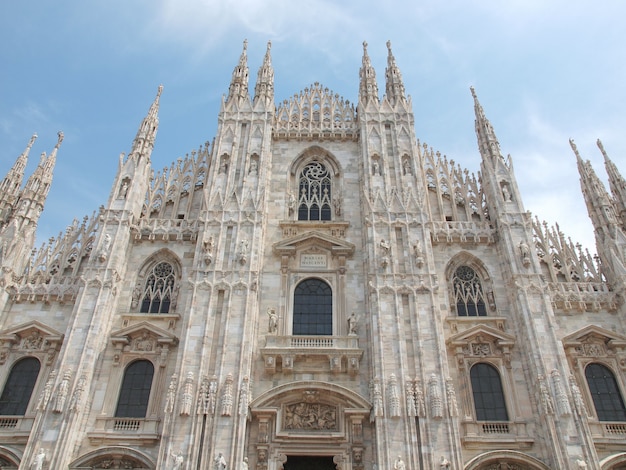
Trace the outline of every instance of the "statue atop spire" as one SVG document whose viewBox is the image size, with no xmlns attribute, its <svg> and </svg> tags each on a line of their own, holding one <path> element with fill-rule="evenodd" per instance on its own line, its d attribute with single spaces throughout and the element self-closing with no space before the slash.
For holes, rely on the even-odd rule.
<svg viewBox="0 0 626 470">
<path fill-rule="evenodd" d="M 385 71 L 386 79 L 386 96 L 390 103 L 394 104 L 402 101 L 406 101 L 405 90 L 401 73 L 397 65 L 391 49 L 391 42 L 387 40 L 388 55 L 386 73 Z"/>
<path fill-rule="evenodd" d="M 241 102 L 241 101 L 249 98 L 248 93 L 248 75 L 249 73 L 247 63 L 247 46 L 248 42 L 246 38 L 243 43 L 243 50 L 240 57 L 239 62 L 235 67 L 233 72 L 230 86 L 228 96 L 226 101 L 229 102 L 234 101 Z"/>
<path fill-rule="evenodd" d="M 368 43 L 364 40 L 363 45 L 363 53 L 362 66 L 359 71 L 360 81 L 360 85 L 359 89 L 360 99 L 363 103 L 366 103 L 373 99 L 377 104 L 379 99 L 378 94 L 378 89 L 375 70 L 371 63 L 367 50 Z"/>
<path fill-rule="evenodd" d="M 271 57 L 270 53 L 271 47 L 271 41 L 268 40 L 267 47 L 262 66 L 259 68 L 255 87 L 254 106 L 259 102 L 263 102 L 267 108 L 273 107 L 274 97 L 274 71 L 271 62 Z"/>
</svg>

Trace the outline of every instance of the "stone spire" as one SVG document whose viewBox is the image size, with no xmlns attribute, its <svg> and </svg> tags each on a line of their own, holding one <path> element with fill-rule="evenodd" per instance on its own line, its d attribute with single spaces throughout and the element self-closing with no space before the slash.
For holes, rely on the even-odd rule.
<svg viewBox="0 0 626 470">
<path fill-rule="evenodd" d="M 598 138 L 597 144 L 604 157 L 605 165 L 609 180 L 609 186 L 614 199 L 614 202 L 616 206 L 616 210 L 618 214 L 623 228 L 626 229 L 626 181 L 622 176 L 615 165 L 609 157 L 604 148 L 601 141 Z"/>
<path fill-rule="evenodd" d="M 57 152 L 63 140 L 64 136 L 63 132 L 59 131 L 57 143 L 48 157 L 46 158 L 45 153 L 42 154 L 41 159 L 38 166 L 28 180 L 22 193 L 21 200 L 25 200 L 29 199 L 40 205 L 40 210 L 43 210 L 43 206 L 51 185 L 53 177 L 53 173 L 56 162 Z M 36 218 L 30 217 L 34 220 Z"/>
<path fill-rule="evenodd" d="M 615 207 L 605 187 L 596 174 L 589 161 L 583 161 L 573 140 L 570 138 L 570 145 L 576 156 L 582 191 L 590 218 L 594 228 L 597 250 L 602 262 L 602 271 L 608 282 L 614 286 L 623 284 L 626 271 L 621 253 L 626 242 L 626 237 L 621 229 L 621 225 L 615 212 Z"/>
<path fill-rule="evenodd" d="M 371 63 L 367 50 L 367 42 L 363 41 L 363 53 L 362 66 L 359 72 L 360 79 L 359 96 L 360 100 L 365 104 L 372 100 L 373 100 L 377 103 L 379 102 L 378 89 L 375 70 Z"/>
<path fill-rule="evenodd" d="M 391 42 L 387 40 L 388 55 L 386 73 L 385 71 L 386 79 L 386 95 L 389 102 L 393 104 L 406 101 L 405 90 L 401 73 L 397 65 L 391 49 Z"/>
<path fill-rule="evenodd" d="M 17 201 L 9 219 L 0 232 L 1 253 L 3 267 L 9 267 L 16 273 L 21 273 L 28 262 L 29 256 L 35 241 L 35 233 L 39 217 L 44 208 L 45 201 L 51 185 L 57 152 L 63 140 L 63 133 L 59 131 L 57 143 L 48 158 L 44 152 L 37 167 L 28 179 Z"/>
<path fill-rule="evenodd" d="M 29 153 L 38 135 L 33 134 L 25 150 L 16 160 L 14 164 L 0 184 L 0 227 L 9 218 L 20 195 L 24 173 L 28 160 Z"/>
<path fill-rule="evenodd" d="M 254 106 L 259 102 L 265 103 L 266 108 L 273 108 L 274 100 L 274 71 L 271 62 L 271 56 L 270 52 L 271 48 L 271 41 L 268 41 L 267 47 L 262 66 L 258 69 L 257 81 L 255 87 Z"/>
<path fill-rule="evenodd" d="M 229 102 L 233 101 L 240 102 L 249 98 L 248 93 L 248 77 L 249 73 L 247 63 L 247 47 L 248 41 L 244 39 L 243 50 L 240 57 L 239 62 L 235 67 L 233 72 L 230 86 L 228 96 L 226 101 Z"/>
<path fill-rule="evenodd" d="M 499 160 L 503 160 L 499 143 L 496 136 L 493 128 L 486 116 L 473 87 L 470 88 L 474 101 L 475 119 L 475 129 L 480 153 L 484 160 L 495 164 Z"/>
<path fill-rule="evenodd" d="M 143 120 L 134 139 L 132 148 L 131 155 L 141 156 L 145 156 L 149 159 L 153 148 L 158 128 L 159 121 L 158 116 L 160 97 L 164 87 L 160 85 L 155 99 L 151 105 L 149 110 L 146 116 Z"/>
</svg>

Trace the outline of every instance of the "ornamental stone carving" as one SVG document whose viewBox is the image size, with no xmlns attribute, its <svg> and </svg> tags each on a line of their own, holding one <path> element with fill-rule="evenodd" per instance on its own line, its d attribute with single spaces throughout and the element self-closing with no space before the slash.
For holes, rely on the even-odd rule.
<svg viewBox="0 0 626 470">
<path fill-rule="evenodd" d="M 322 431 L 338 431 L 337 414 L 337 408 L 331 405 L 316 403 L 300 402 L 284 406 L 283 430 Z"/>
</svg>

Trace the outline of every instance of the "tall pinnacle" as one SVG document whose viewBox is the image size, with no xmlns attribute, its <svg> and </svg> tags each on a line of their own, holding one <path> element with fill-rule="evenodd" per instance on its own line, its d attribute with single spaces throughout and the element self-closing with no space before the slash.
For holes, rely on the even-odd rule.
<svg viewBox="0 0 626 470">
<path fill-rule="evenodd" d="M 397 65 L 391 49 L 391 42 L 387 40 L 388 55 L 387 66 L 385 74 L 386 76 L 386 96 L 390 103 L 394 104 L 402 101 L 406 101 L 405 92 L 401 73 Z"/>
<path fill-rule="evenodd" d="M 163 90 L 163 85 L 159 85 L 157 94 L 146 116 L 143 120 L 139 128 L 133 144 L 133 153 L 137 152 L 143 154 L 147 149 L 148 153 L 148 158 L 154 145 L 159 122 L 158 116 L 160 97 Z"/>
<path fill-rule="evenodd" d="M 271 41 L 268 40 L 267 47 L 262 66 L 259 68 L 255 88 L 254 104 L 256 105 L 259 101 L 264 102 L 266 106 L 272 106 L 274 99 L 274 71 L 271 62 L 271 57 L 270 53 L 271 47 Z"/>
<path fill-rule="evenodd" d="M 34 143 L 37 138 L 37 134 L 33 134 L 28 144 L 23 152 L 16 160 L 13 166 L 0 184 L 0 200 L 6 199 L 7 197 L 18 196 L 22 183 L 25 169 L 27 165 L 29 153 Z"/>
<path fill-rule="evenodd" d="M 487 119 L 473 87 L 470 88 L 474 101 L 475 119 L 475 128 L 478 142 L 479 150 L 483 159 L 487 159 L 494 163 L 498 158 L 503 159 L 501 152 L 500 146 L 492 126 L 488 119 Z"/>
<path fill-rule="evenodd" d="M 243 50 L 238 63 L 233 72 L 227 100 L 229 103 L 231 100 L 240 101 L 248 98 L 248 72 L 249 74 L 247 63 L 247 38 L 243 44 Z"/>
<path fill-rule="evenodd" d="M 615 165 L 609 157 L 604 148 L 601 141 L 598 138 L 597 144 L 603 155 L 604 156 L 605 166 L 609 179 L 609 186 L 617 207 L 618 212 L 622 222 L 622 226 L 626 228 L 626 181 L 622 176 Z"/>
<path fill-rule="evenodd" d="M 359 71 L 360 81 L 360 85 L 359 90 L 360 98 L 363 103 L 367 103 L 371 99 L 378 102 L 378 89 L 375 70 L 371 63 L 370 59 L 367 52 L 367 42 L 363 41 L 363 53 L 362 66 Z"/>
<path fill-rule="evenodd" d="M 570 145 L 576 156 L 582 192 L 586 203 L 589 215 L 596 230 L 608 231 L 610 233 L 614 232 L 613 228 L 617 226 L 617 220 L 611 199 L 605 187 L 596 174 L 589 161 L 584 161 L 579 154 L 577 147 L 572 139 L 569 139 Z"/>
</svg>

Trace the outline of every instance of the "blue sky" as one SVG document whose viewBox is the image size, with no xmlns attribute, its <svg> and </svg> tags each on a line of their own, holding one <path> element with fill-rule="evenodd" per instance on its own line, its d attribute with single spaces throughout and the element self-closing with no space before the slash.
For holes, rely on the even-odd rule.
<svg viewBox="0 0 626 470">
<path fill-rule="evenodd" d="M 251 90 L 268 41 L 272 41 L 276 102 L 282 101 L 316 81 L 356 103 L 363 41 L 367 42 L 382 94 L 387 52 L 385 42 L 389 39 L 413 103 L 417 138 L 475 173 L 479 168 L 470 85 L 474 86 L 506 154 L 511 154 L 526 209 L 551 225 L 557 222 L 564 233 L 595 252 L 592 231 L 579 187 L 576 163 L 567 138 L 574 138 L 581 153 L 604 179 L 603 159 L 595 143 L 599 137 L 613 160 L 626 176 L 626 27 L 626 1 L 534 0 L 364 1 L 290 0 L 71 0 L 63 1 L 26 0 L 0 2 L 0 176 L 4 175 L 36 131 L 40 135 L 32 150 L 28 172 L 37 164 L 39 153 L 53 149 L 58 129 L 66 136 L 58 155 L 55 178 L 39 227 L 38 244 L 55 235 L 77 218 L 90 214 L 108 199 L 120 152 L 128 152 L 137 129 L 155 95 L 159 84 L 163 84 L 159 131 L 152 160 L 158 170 L 215 137 L 219 105 L 241 51 L 242 41 L 247 38 Z"/>
</svg>

